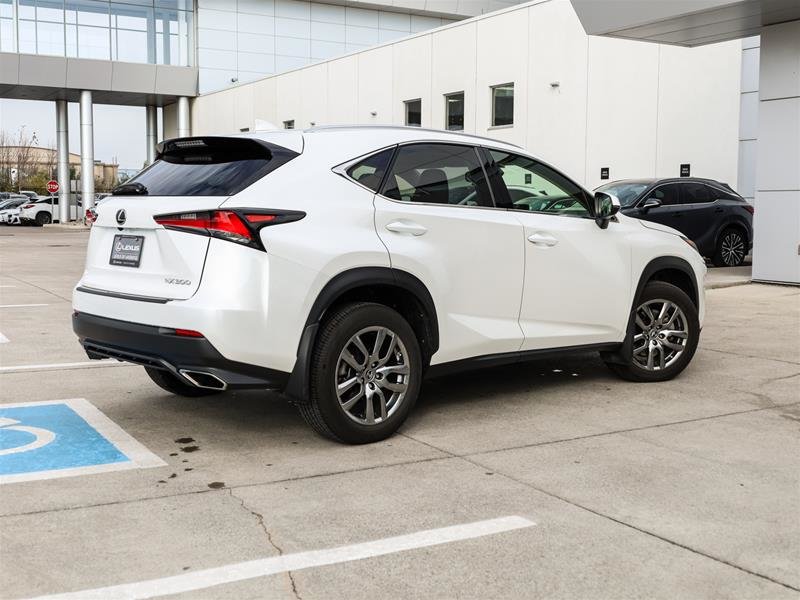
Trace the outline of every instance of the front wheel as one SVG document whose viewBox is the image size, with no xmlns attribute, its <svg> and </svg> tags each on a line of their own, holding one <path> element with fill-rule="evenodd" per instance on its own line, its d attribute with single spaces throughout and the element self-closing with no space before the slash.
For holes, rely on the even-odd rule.
<svg viewBox="0 0 800 600">
<path fill-rule="evenodd" d="M 685 292 L 670 283 L 655 281 L 647 284 L 637 300 L 633 313 L 632 350 L 631 356 L 625 357 L 626 363 L 606 362 L 610 369 L 623 378 L 631 381 L 646 382 L 664 381 L 674 378 L 689 364 L 697 348 L 700 331 L 697 308 Z"/>
<path fill-rule="evenodd" d="M 333 311 L 320 328 L 312 356 L 309 398 L 297 405 L 302 416 L 312 428 L 320 434 L 337 441 L 353 444 L 371 443 L 387 438 L 395 432 L 406 419 L 417 398 L 421 383 L 422 360 L 418 341 L 411 326 L 398 312 L 386 306 L 374 303 L 359 302 L 345 305 Z"/>
</svg>

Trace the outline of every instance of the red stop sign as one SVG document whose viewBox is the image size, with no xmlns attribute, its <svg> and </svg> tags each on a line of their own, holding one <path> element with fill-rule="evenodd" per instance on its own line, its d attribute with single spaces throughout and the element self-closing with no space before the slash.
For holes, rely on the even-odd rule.
<svg viewBox="0 0 800 600">
<path fill-rule="evenodd" d="M 56 194 L 59 190 L 59 186 L 58 182 L 54 180 L 51 180 L 47 182 L 46 187 L 47 191 L 51 194 Z"/>
</svg>

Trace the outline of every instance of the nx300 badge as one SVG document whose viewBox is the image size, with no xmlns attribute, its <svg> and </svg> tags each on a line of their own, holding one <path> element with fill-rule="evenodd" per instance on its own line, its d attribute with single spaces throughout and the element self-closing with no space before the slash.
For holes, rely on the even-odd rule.
<svg viewBox="0 0 800 600">
<path fill-rule="evenodd" d="M 164 278 L 165 283 L 173 285 L 191 285 L 191 281 L 186 279 L 170 278 Z"/>
</svg>

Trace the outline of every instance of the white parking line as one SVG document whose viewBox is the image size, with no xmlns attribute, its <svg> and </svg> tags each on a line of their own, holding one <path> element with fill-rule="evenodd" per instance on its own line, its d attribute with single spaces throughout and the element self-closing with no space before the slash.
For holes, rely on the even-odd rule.
<svg viewBox="0 0 800 600">
<path fill-rule="evenodd" d="M 314 551 L 303 552 L 238 563 L 167 577 L 126 584 L 39 597 L 33 600 L 93 600 L 124 599 L 128 600 L 152 598 L 209 588 L 214 586 L 286 572 L 321 566 L 336 564 L 481 537 L 536 526 L 534 522 L 519 516 L 507 516 L 498 518 L 419 532 L 367 542 Z"/>
<path fill-rule="evenodd" d="M 29 371 L 71 370 L 72 369 L 110 367 L 131 367 L 136 365 L 130 363 L 120 362 L 113 359 L 104 359 L 102 360 L 95 360 L 79 362 L 30 365 L 21 365 L 0 367 L 0 373 L 11 373 Z"/>
<path fill-rule="evenodd" d="M 0 305 L 0 308 L 14 308 L 31 307 L 35 307 L 48 306 L 48 304 L 42 303 L 34 303 L 32 304 L 16 304 L 4 305 Z"/>
<path fill-rule="evenodd" d="M 0 332 L 0 344 L 7 343 L 11 342 L 10 341 L 7 337 Z"/>
</svg>

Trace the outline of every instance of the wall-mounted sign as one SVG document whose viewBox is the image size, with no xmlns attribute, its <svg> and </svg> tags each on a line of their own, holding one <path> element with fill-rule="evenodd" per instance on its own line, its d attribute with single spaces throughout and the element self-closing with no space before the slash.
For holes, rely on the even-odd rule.
<svg viewBox="0 0 800 600">
<path fill-rule="evenodd" d="M 686 163 L 680 165 L 680 177 L 690 177 L 690 164 Z"/>
<path fill-rule="evenodd" d="M 600 176 L 601 180 L 605 180 L 609 179 L 610 175 L 610 168 L 608 167 L 602 167 L 600 172 Z"/>
</svg>

